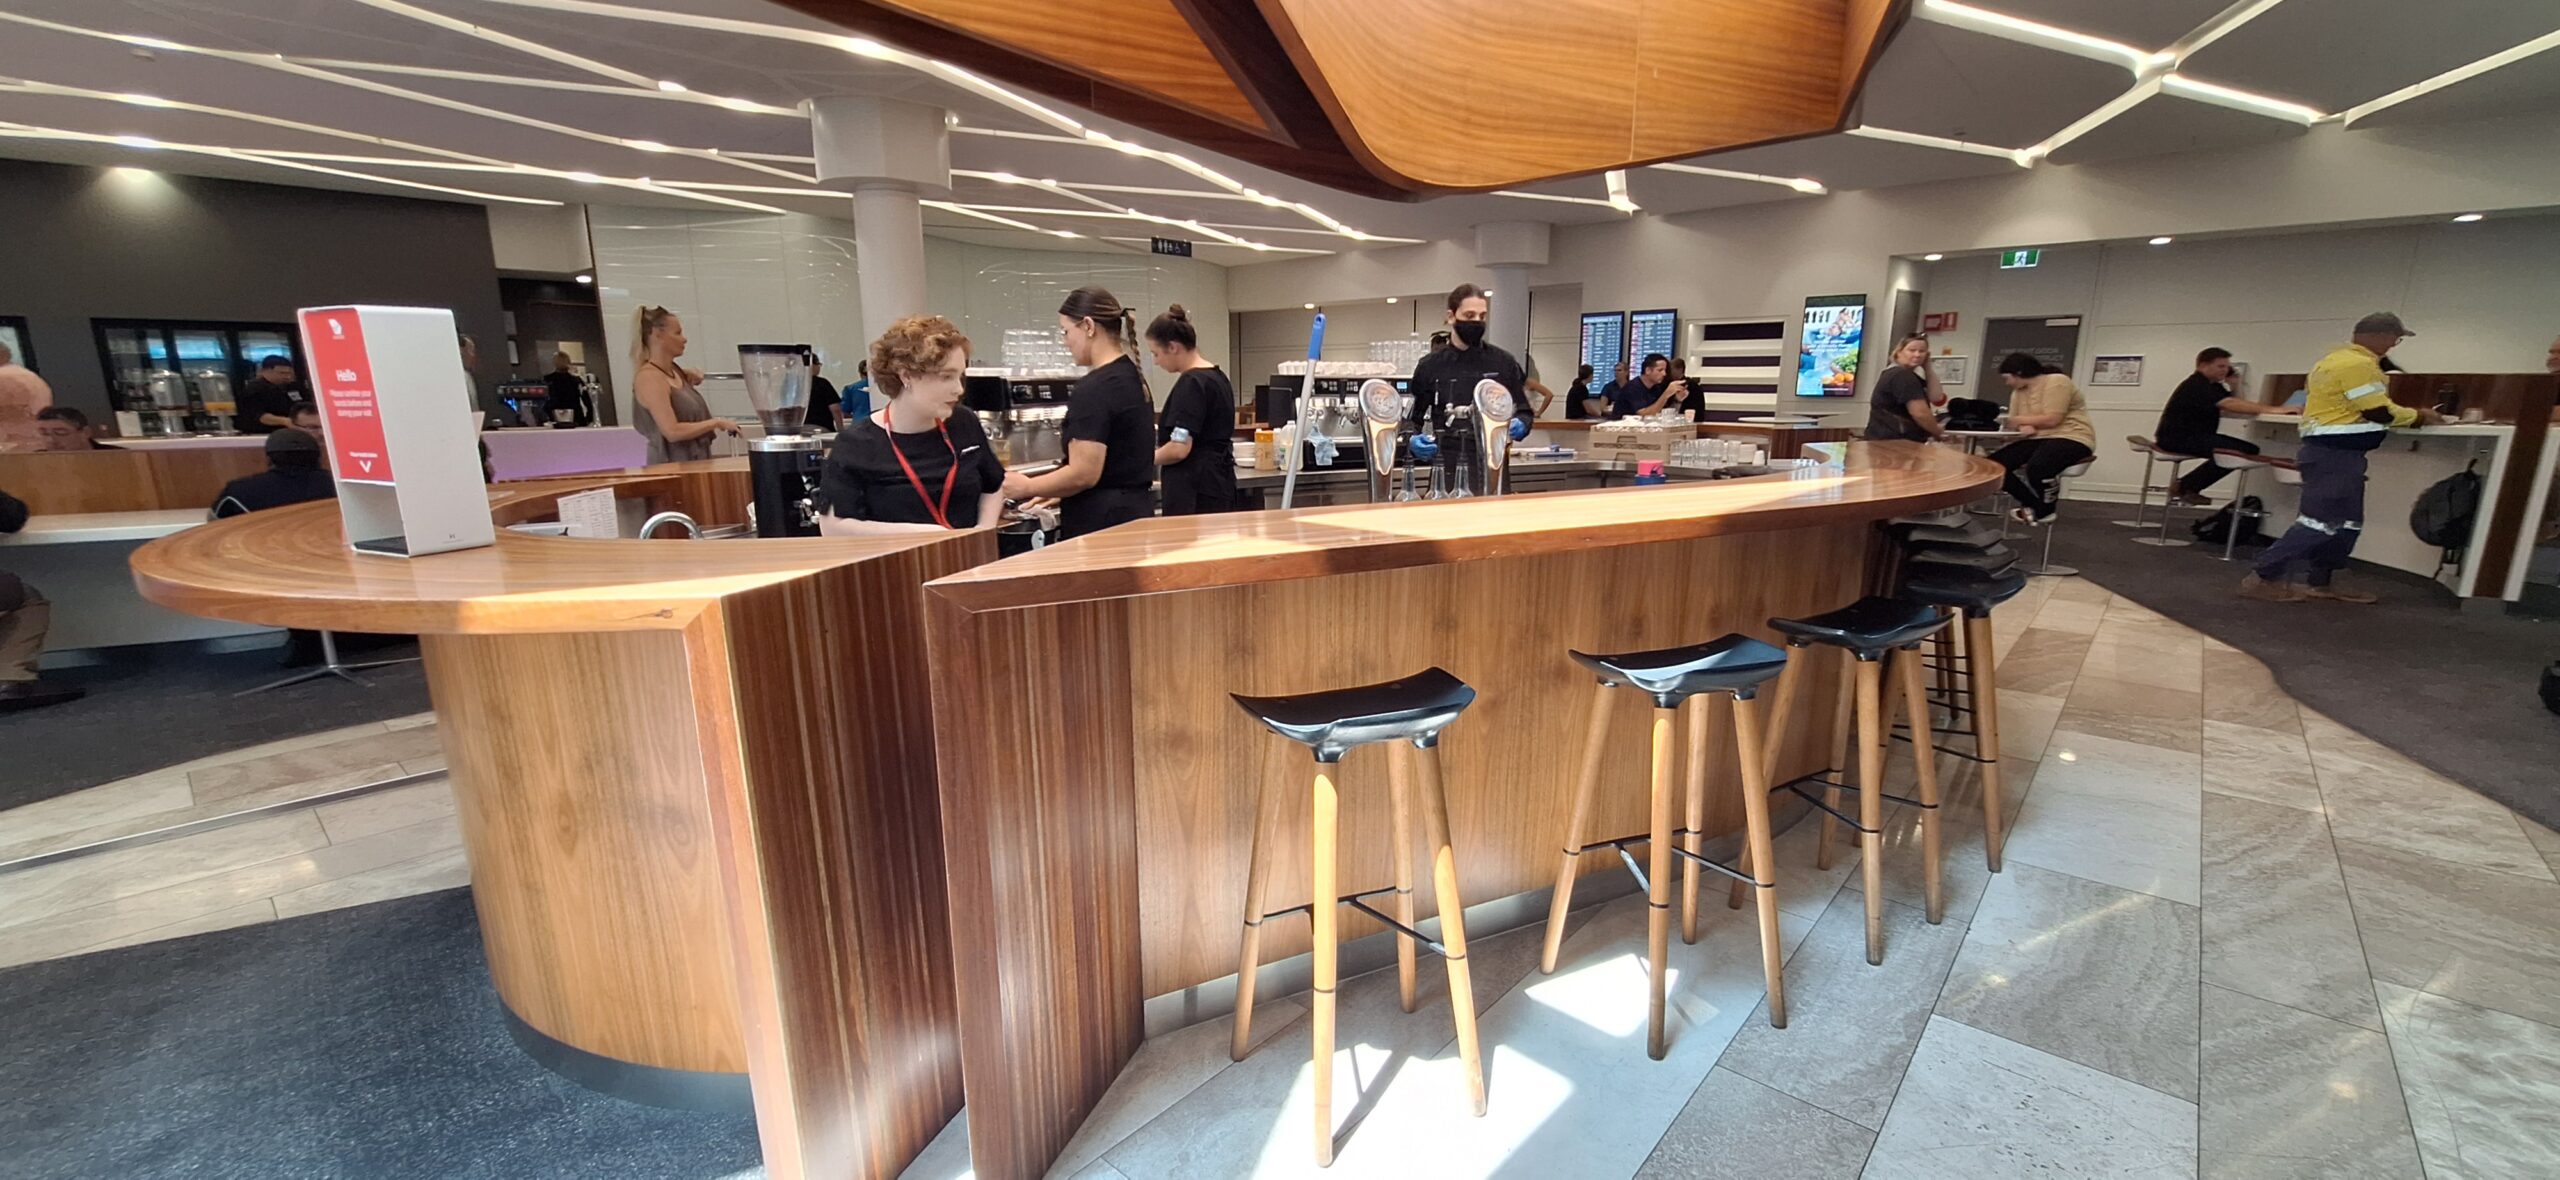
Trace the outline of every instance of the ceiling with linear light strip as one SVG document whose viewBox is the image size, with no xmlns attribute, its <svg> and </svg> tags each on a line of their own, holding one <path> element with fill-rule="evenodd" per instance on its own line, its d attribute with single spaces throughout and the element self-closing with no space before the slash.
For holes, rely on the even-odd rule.
<svg viewBox="0 0 2560 1180">
<path fill-rule="evenodd" d="M 1846 132 L 1477 194 L 1401 202 L 1351 195 L 1130 127 L 920 53 L 861 37 L 762 0 L 121 0 L 11 0 L 0 14 L 0 156 L 111 165 L 493 204 L 592 203 L 850 215 L 850 201 L 813 183 L 802 100 L 833 93 L 882 93 L 951 111 L 954 192 L 927 212 L 931 234 L 1061 249 L 1144 250 L 1151 235 L 1191 238 L 1202 259 L 1228 265 L 1465 235 L 1473 224 L 1507 219 L 1583 224 L 2042 167 L 2058 167 L 2276 140 L 2320 126 L 2401 127 L 2560 108 L 2560 7 L 2547 0 L 1984 0 L 1922 0 L 1879 59 Z M 1644 71 L 1678 81 L 1682 62 L 1628 61 L 1623 76 L 1589 80 L 1614 87 Z"/>
</svg>

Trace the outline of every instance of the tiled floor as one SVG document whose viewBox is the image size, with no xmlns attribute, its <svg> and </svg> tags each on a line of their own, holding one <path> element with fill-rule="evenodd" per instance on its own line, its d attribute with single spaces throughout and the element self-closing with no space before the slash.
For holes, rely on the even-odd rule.
<svg viewBox="0 0 2560 1180">
<path fill-rule="evenodd" d="M 1697 946 L 1672 945 L 1672 1047 L 1664 1062 L 1645 1059 L 1642 907 L 1628 897 L 1576 914 L 1556 975 L 1537 974 L 1538 927 L 1480 940 L 1473 949 L 1491 1112 L 1467 1117 L 1442 981 L 1427 969 L 1421 1011 L 1399 1012 L 1391 975 L 1350 980 L 1341 991 L 1335 1176 L 1890 1177 L 2100 1176 L 2550 1178 L 2560 1165 L 2560 836 L 2294 704 L 2256 661 L 2085 582 L 2043 580 L 1999 613 L 2011 828 L 2004 873 L 1986 872 L 1972 770 L 1950 759 L 1945 923 L 1922 919 L 1916 814 L 1888 813 L 1885 965 L 1866 964 L 1855 846 L 1816 871 L 1811 823 L 1779 840 L 1790 1028 L 1767 1026 L 1751 912 L 1708 906 Z M 449 791 L 437 782 L 0 878 L 0 964 L 255 922 L 463 883 Z M 1223 1022 L 1196 1026 L 1148 1042 L 1071 1146 L 1056 1174 L 1098 1180 L 1314 1174 L 1303 996 L 1267 1000 L 1246 1062 L 1229 1063 Z M 18 855 L 386 771 L 434 769 L 433 745 L 398 723 L 165 771 L 0 816 L 0 855 Z M 965 1115 L 907 1173 L 921 1180 L 966 1174 Z"/>
</svg>

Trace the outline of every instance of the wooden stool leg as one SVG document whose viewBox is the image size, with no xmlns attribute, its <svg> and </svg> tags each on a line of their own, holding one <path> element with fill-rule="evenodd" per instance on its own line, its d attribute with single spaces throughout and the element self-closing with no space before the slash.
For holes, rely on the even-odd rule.
<svg viewBox="0 0 2560 1180">
<path fill-rule="evenodd" d="M 1986 617 L 1967 618 L 1965 647 L 1974 708 L 1973 723 L 1977 757 L 1981 759 L 1980 777 L 1984 811 L 1986 860 L 1990 872 L 2001 872 L 2005 808 L 2003 793 L 1996 670 L 1994 666 L 1994 641 L 1991 620 Z"/>
<path fill-rule="evenodd" d="M 1441 941 L 1447 948 L 1446 962 L 1455 1029 L 1474 1114 L 1482 1117 L 1487 1108 L 1464 923 L 1464 905 L 1459 888 L 1438 750 L 1435 745 L 1417 756 L 1421 806 L 1441 927 Z"/>
<path fill-rule="evenodd" d="M 1843 651 L 1844 660 L 1835 706 L 1832 732 L 1835 736 L 1827 775 L 1834 782 L 1846 782 L 1849 768 L 1849 754 L 1853 738 L 1853 707 L 1859 662 L 1853 654 Z M 1838 821 L 1832 813 L 1842 807 L 1843 795 L 1838 786 L 1825 789 L 1824 803 L 1831 809 L 1821 814 L 1816 864 L 1817 870 L 1828 870 L 1832 864 Z"/>
<path fill-rule="evenodd" d="M 1409 772 L 1402 743 L 1390 743 L 1387 752 L 1390 776 L 1392 857 L 1394 870 L 1396 920 L 1409 929 L 1415 926 L 1413 858 Z M 1395 935 L 1400 1002 L 1403 1011 L 1410 1014 L 1417 1008 L 1416 947 L 1414 939 L 1400 932 Z"/>
<path fill-rule="evenodd" d="M 1674 737 L 1677 711 L 1656 707 L 1652 724 L 1648 894 L 1649 1026 L 1648 1055 L 1659 1061 L 1666 1053 L 1667 964 L 1670 927 L 1670 897 L 1671 835 L 1676 752 Z"/>
<path fill-rule="evenodd" d="M 1763 731 L 1766 736 L 1761 769 L 1762 795 L 1764 803 L 1776 780 L 1776 766 L 1779 755 L 1778 747 L 1790 724 L 1797 681 L 1806 663 L 1802 652 L 1790 649 L 1788 662 L 1769 695 L 1775 699 L 1770 722 Z M 1728 901 L 1729 908 L 1740 909 L 1751 887 L 1739 879 L 1731 883 Z M 1744 853 L 1737 866 L 1744 872 L 1756 874 L 1759 861 L 1746 842 Z"/>
<path fill-rule="evenodd" d="M 1693 698 L 1687 705 L 1689 738 L 1684 821 L 1680 846 L 1692 854 L 1702 853 L 1707 784 L 1710 768 L 1719 764 L 1713 713 L 1722 694 L 1710 694 Z M 1703 867 L 1686 856 L 1680 861 L 1682 898 L 1681 925 L 1683 943 L 1694 944 L 1697 939 L 1697 900 Z"/>
<path fill-rule="evenodd" d="M 1774 1028 L 1787 1025 L 1783 988 L 1780 916 L 1774 878 L 1771 824 L 1768 802 L 1768 776 L 1762 756 L 1765 736 L 1761 729 L 1758 701 L 1739 697 L 1733 701 L 1734 732 L 1740 765 L 1746 822 L 1746 839 L 1753 867 L 1770 1022 Z"/>
<path fill-rule="evenodd" d="M 1602 765 L 1612 702 L 1618 694 L 1604 685 L 1597 687 L 1580 770 L 1571 806 L 1541 959 L 1541 972 L 1551 974 L 1555 969 L 1578 870 L 1579 854 L 1589 806 Z"/>
<path fill-rule="evenodd" d="M 1334 1070 L 1337 962 L 1338 885 L 1336 852 L 1337 798 L 1337 764 L 1317 762 L 1312 791 L 1311 858 L 1310 863 L 1313 979 L 1311 1000 L 1314 1146 L 1318 1165 L 1329 1166 L 1334 1156 L 1334 1134 L 1331 1116 Z"/>
<path fill-rule="evenodd" d="M 1232 1021 L 1231 1060 L 1242 1061 L 1247 1054 L 1256 987 L 1262 917 L 1265 912 L 1269 865 L 1268 836 L 1273 827 L 1269 813 L 1270 795 L 1267 776 L 1257 786 L 1255 811 L 1237 979 L 1236 1006 Z"/>
<path fill-rule="evenodd" d="M 1878 660 L 1857 660 L 1854 668 L 1859 759 L 1859 811 L 1863 862 L 1861 867 L 1865 909 L 1867 959 L 1871 965 L 1881 965 L 1883 955 L 1882 816 L 1882 793 L 1884 769 L 1882 694 L 1882 663 Z"/>
<path fill-rule="evenodd" d="M 1935 925 L 1943 920 L 1944 905 L 1941 875 L 1942 835 L 1939 810 L 1940 791 L 1928 710 L 1923 690 L 1922 664 L 1924 649 L 1916 647 L 1893 653 L 1905 689 L 1902 695 L 1911 730 L 1921 813 L 1922 849 L 1927 921 Z"/>
</svg>

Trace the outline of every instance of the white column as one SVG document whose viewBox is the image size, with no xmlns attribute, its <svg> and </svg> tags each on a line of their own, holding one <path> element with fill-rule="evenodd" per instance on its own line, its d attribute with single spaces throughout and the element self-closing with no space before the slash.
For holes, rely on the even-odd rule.
<svg viewBox="0 0 2560 1180">
<path fill-rule="evenodd" d="M 1492 273 L 1488 340 L 1524 359 L 1530 342 L 1529 305 L 1529 277 L 1531 270 L 1548 265 L 1552 225 L 1541 222 L 1490 222 L 1476 225 L 1476 250 L 1478 264 Z"/>
<path fill-rule="evenodd" d="M 823 186 L 853 192 L 858 284 L 865 342 L 875 339 L 900 317 L 929 313 L 920 200 L 948 195 L 951 187 L 946 113 L 937 107 L 872 96 L 830 96 L 808 102 L 817 178 Z"/>
</svg>

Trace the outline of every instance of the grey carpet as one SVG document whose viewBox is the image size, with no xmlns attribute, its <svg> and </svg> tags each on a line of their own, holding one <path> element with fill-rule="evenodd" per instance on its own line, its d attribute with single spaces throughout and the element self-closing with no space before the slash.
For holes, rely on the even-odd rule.
<svg viewBox="0 0 2560 1180">
<path fill-rule="evenodd" d="M 467 889 L 450 891 L 0 971 L 0 1174 L 28 1178 L 468 1178 L 577 1177 L 710 1179 L 761 1167 L 752 1119 L 661 1110 L 606 1097 L 549 1074 L 519 1050 L 502 1026 Z"/>
<path fill-rule="evenodd" d="M 421 712 L 430 708 L 423 675 L 415 662 L 361 672 L 368 688 L 328 678 L 237 700 L 231 694 L 296 672 L 280 666 L 278 649 L 211 654 L 189 643 L 113 649 L 107 664 L 45 672 L 46 678 L 89 690 L 82 701 L 0 717 L 0 749 L 43 751 L 43 758 L 0 758 L 0 810 L 248 746 Z M 342 636 L 342 657 L 350 662 L 415 656 L 415 642 L 395 637 Z"/>
<path fill-rule="evenodd" d="M 2414 575 L 2360 565 L 2340 577 L 2382 599 L 2370 607 L 2321 602 L 2274 604 L 2238 599 L 2234 590 L 2247 568 L 2248 550 L 2229 565 L 2216 559 L 2219 548 L 2160 549 L 2131 543 L 2131 532 L 2105 523 L 2109 514 L 2068 512 L 2054 543 L 2054 557 L 2108 590 L 2261 659 L 2295 699 L 2426 766 L 2551 827 L 2560 826 L 2560 717 L 2543 708 L 2536 693 L 2540 674 L 2560 653 L 2560 623 L 2493 612 L 2457 611 L 2447 590 Z"/>
</svg>

